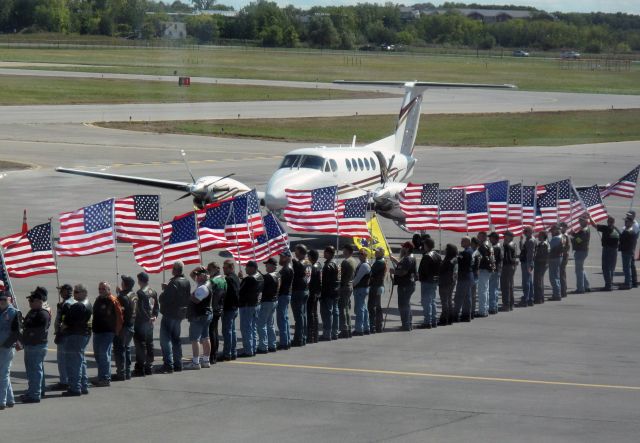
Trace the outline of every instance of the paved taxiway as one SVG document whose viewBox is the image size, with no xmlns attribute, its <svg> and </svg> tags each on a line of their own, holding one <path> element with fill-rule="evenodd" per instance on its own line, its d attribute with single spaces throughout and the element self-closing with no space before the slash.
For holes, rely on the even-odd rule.
<svg viewBox="0 0 640 443">
<path fill-rule="evenodd" d="M 57 398 L 57 392 L 38 405 L 20 405 L 0 413 L 1 441 L 193 441 L 336 441 L 567 442 L 636 441 L 640 428 L 640 346 L 637 339 L 640 290 L 570 296 L 567 300 L 430 331 L 398 332 L 311 345 L 304 348 L 217 365 L 210 369 L 167 376 L 158 375 L 115 384 L 109 389 L 92 389 L 89 396 L 76 399 Z M 195 176 L 236 172 L 238 179 L 262 189 L 284 153 L 300 144 L 122 132 L 79 125 L 0 125 L 0 158 L 36 164 L 36 169 L 9 173 L 0 180 L 0 224 L 4 236 L 19 228 L 23 207 L 28 209 L 31 225 L 69 210 L 110 197 L 155 191 L 149 188 L 54 173 L 53 166 L 97 167 L 118 173 L 183 180 L 188 177 L 176 151 L 180 148 L 187 150 Z M 417 147 L 419 162 L 413 181 L 439 181 L 443 186 L 505 177 L 514 181 L 545 182 L 570 176 L 579 184 L 603 183 L 615 179 L 638 163 L 638 142 L 559 147 L 459 148 Z M 98 280 L 115 280 L 114 253 L 78 259 L 60 259 L 60 281 L 87 284 L 94 299 Z M 39 283 L 54 289 L 55 276 L 13 281 L 23 308 L 27 292 Z M 587 263 L 593 287 L 601 286 L 598 239 L 594 231 L 592 251 Z M 136 273 L 129 245 L 119 245 L 120 272 Z M 14 388 L 19 392 L 26 387 L 21 353 L 14 364 Z M 409 236 L 385 220 L 384 229 L 394 247 Z M 189 210 L 189 201 L 167 204 L 165 217 Z M 619 218 L 628 206 L 628 200 L 609 200 L 610 211 Z M 48 384 L 56 382 L 55 352 L 47 355 Z M 336 238 L 291 236 L 319 247 Z M 419 294 L 413 295 L 414 321 L 420 321 Z M 399 326 L 397 311 L 390 310 L 388 327 Z M 178 193 L 163 191 L 164 203 L 178 197 Z M 442 243 L 457 241 L 457 235 L 443 234 Z M 152 285 L 159 286 L 161 276 L 153 276 Z M 215 259 L 218 254 L 206 253 L 205 260 Z M 92 359 L 89 374 L 97 373 Z M 575 280 L 569 267 L 570 287 Z M 191 349 L 185 344 L 185 357 Z"/>
<path fill-rule="evenodd" d="M 37 105 L 0 107 L 0 124 L 45 123 L 77 123 L 97 121 L 140 121 L 257 118 L 280 118 L 396 114 L 400 106 L 397 98 L 376 99 L 293 101 L 256 102 L 141 104 L 101 105 L 73 105 L 41 106 Z M 596 94 L 494 90 L 431 89 L 426 93 L 422 110 L 424 114 L 458 113 L 515 112 L 618 109 L 640 108 L 640 96 L 628 95 Z M 110 74 L 0 68 L 0 74 L 16 75 L 60 76 L 74 78 L 110 78 L 167 81 L 176 81 L 178 77 L 124 74 Z M 210 84 L 248 84 L 264 86 L 301 87 L 341 89 L 355 89 L 355 86 L 326 83 L 316 83 L 195 77 L 192 81 Z M 369 87 L 369 90 L 378 90 L 385 93 L 403 91 L 400 89 Z"/>
</svg>

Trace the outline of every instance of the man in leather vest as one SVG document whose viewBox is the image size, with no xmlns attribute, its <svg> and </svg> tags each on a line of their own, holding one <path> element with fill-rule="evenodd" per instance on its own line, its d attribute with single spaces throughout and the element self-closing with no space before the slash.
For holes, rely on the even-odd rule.
<svg viewBox="0 0 640 443">
<path fill-rule="evenodd" d="M 352 334 L 356 336 L 368 335 L 370 330 L 369 321 L 369 316 L 366 301 L 369 291 L 369 287 L 371 268 L 367 261 L 367 249 L 361 249 L 358 253 L 359 264 L 357 265 L 353 280 L 354 294 L 355 329 Z"/>
<path fill-rule="evenodd" d="M 518 263 L 515 244 L 513 240 L 513 233 L 509 231 L 504 233 L 502 271 L 500 277 L 500 284 L 502 295 L 502 311 L 507 312 L 513 310 L 514 302 L 514 277 L 516 268 Z"/>
<path fill-rule="evenodd" d="M 421 285 L 421 302 L 423 310 L 423 322 L 421 328 L 429 329 L 437 327 L 436 291 L 437 291 L 439 278 L 439 270 L 442 259 L 439 253 L 434 250 L 435 244 L 433 239 L 428 238 L 423 241 L 424 252 L 418 270 L 418 275 Z"/>
<path fill-rule="evenodd" d="M 135 282 L 132 277 L 125 275 L 121 275 L 122 288 L 117 291 L 117 298 L 123 310 L 123 326 L 121 332 L 114 337 L 113 347 L 114 357 L 116 365 L 116 375 L 112 377 L 112 381 L 122 381 L 131 379 L 131 343 L 134 333 L 134 325 L 137 312 L 137 295 L 133 290 Z"/>
<path fill-rule="evenodd" d="M 211 345 L 210 364 L 216 364 L 219 345 L 219 335 L 218 333 L 220 320 L 223 314 L 224 300 L 227 290 L 227 283 L 226 279 L 221 273 L 220 266 L 215 262 L 211 262 L 206 266 L 210 276 L 210 281 L 212 293 L 212 320 L 209 327 L 209 336 Z"/>
<path fill-rule="evenodd" d="M 385 289 L 385 279 L 387 272 L 387 264 L 384 257 L 385 253 L 384 248 L 378 247 L 375 250 L 375 259 L 371 266 L 371 276 L 369 284 L 369 290 L 368 309 L 370 321 L 370 333 L 376 333 L 383 332 L 382 296 Z"/>
<path fill-rule="evenodd" d="M 311 264 L 311 277 L 309 283 L 309 297 L 307 303 L 307 343 L 317 343 L 318 341 L 319 326 L 318 317 L 318 303 L 321 291 L 321 282 L 322 266 L 318 261 L 319 255 L 317 250 L 313 249 L 308 252 L 308 257 Z"/>
<path fill-rule="evenodd" d="M 170 373 L 182 370 L 181 323 L 186 318 L 187 304 L 190 297 L 191 288 L 189 282 L 183 274 L 184 270 L 184 266 L 181 261 L 177 261 L 173 264 L 172 271 L 172 277 L 167 284 L 162 284 L 163 292 L 159 295 L 160 312 L 162 316 L 160 327 L 160 341 L 164 363 L 159 372 L 164 373 Z"/>
<path fill-rule="evenodd" d="M 154 325 L 159 312 L 158 296 L 156 291 L 149 286 L 149 275 L 145 272 L 140 272 L 137 276 L 139 290 L 137 291 L 138 301 L 138 312 L 135 319 L 134 328 L 134 333 L 135 355 L 136 361 L 133 375 L 139 377 L 152 374 L 152 370 L 154 358 L 153 331 Z"/>
<path fill-rule="evenodd" d="M 340 284 L 339 313 L 339 327 L 340 331 L 339 338 L 351 338 L 352 334 L 351 329 L 351 320 L 350 316 L 351 298 L 353 291 L 353 279 L 357 263 L 353 255 L 354 249 L 352 245 L 348 244 L 343 247 L 343 254 L 344 258 L 340 265 L 340 271 L 341 275 Z"/>
<path fill-rule="evenodd" d="M 322 280 L 320 304 L 321 306 L 321 314 L 323 329 L 323 334 L 320 341 L 328 341 L 338 339 L 339 325 L 339 304 L 340 270 L 334 259 L 336 250 L 333 246 L 327 246 L 324 250 L 324 254 L 325 262 L 322 269 Z"/>
<path fill-rule="evenodd" d="M 197 286 L 196 290 L 191 294 L 188 305 L 187 316 L 189 323 L 189 337 L 192 347 L 192 360 L 184 369 L 193 369 L 210 368 L 210 360 L 211 346 L 209 338 L 209 327 L 213 316 L 211 307 L 212 295 L 208 272 L 204 267 L 200 266 L 194 269 L 190 275 L 196 282 Z M 202 353 L 200 353 L 200 345 L 202 348 Z"/>
</svg>

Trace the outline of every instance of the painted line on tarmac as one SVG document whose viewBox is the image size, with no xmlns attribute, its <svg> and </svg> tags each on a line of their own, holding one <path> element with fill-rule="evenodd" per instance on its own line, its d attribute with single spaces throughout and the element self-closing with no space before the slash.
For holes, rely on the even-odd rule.
<svg viewBox="0 0 640 443">
<path fill-rule="evenodd" d="M 635 391 L 640 391 L 640 386 L 632 386 L 568 382 L 506 378 L 474 376 L 468 376 L 449 374 L 443 374 L 420 372 L 413 372 L 369 369 L 347 368 L 321 366 L 257 362 L 232 361 L 231 364 L 239 365 L 286 368 L 297 369 L 320 370 L 330 372 L 346 372 L 367 374 L 392 375 L 411 377 L 438 378 L 444 379 L 509 383 L 540 385 L 561 386 L 600 389 L 609 389 Z"/>
</svg>

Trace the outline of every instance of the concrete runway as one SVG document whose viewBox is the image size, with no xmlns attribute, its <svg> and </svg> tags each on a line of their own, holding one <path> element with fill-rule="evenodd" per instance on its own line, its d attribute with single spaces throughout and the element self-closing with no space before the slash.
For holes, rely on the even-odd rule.
<svg viewBox="0 0 640 443">
<path fill-rule="evenodd" d="M 382 99 L 291 101 L 207 103 L 136 104 L 109 105 L 0 106 L 0 124 L 47 123 L 77 123 L 101 121 L 144 121 L 251 118 L 280 118 L 396 114 L 401 106 L 397 98 Z M 426 92 L 422 110 L 423 114 L 458 113 L 488 113 L 617 109 L 640 108 L 640 96 L 628 95 L 595 94 L 493 90 L 432 89 Z M 193 83 L 220 84 L 243 84 L 303 88 L 366 89 L 388 93 L 400 93 L 402 89 L 342 85 L 327 83 L 276 81 L 194 77 Z M 163 76 L 73 72 L 0 68 L 0 75 L 23 75 L 49 77 L 88 78 L 108 78 L 165 81 L 177 82 L 177 76 Z"/>
<path fill-rule="evenodd" d="M 92 390 L 89 396 L 76 399 L 58 398 L 55 391 L 39 405 L 22 405 L 0 412 L 2 441 L 150 441 L 305 441 L 598 442 L 635 442 L 640 431 L 640 352 L 638 319 L 640 290 L 595 292 L 491 317 L 429 331 L 394 332 L 310 346 L 170 376 L 156 375 Z M 150 188 L 54 173 L 53 166 L 106 168 L 116 173 L 184 180 L 188 178 L 177 149 L 187 150 L 195 176 L 236 172 L 238 180 L 263 188 L 283 154 L 300 144 L 124 132 L 71 124 L 0 124 L 0 158 L 35 164 L 35 169 L 10 172 L 0 179 L 0 225 L 4 236 L 19 230 L 23 207 L 28 209 L 31 226 L 56 215 L 109 197 L 156 191 Z M 560 147 L 454 148 L 417 147 L 419 162 L 413 181 L 438 181 L 444 186 L 503 178 L 534 184 L 572 176 L 577 185 L 612 182 L 638 163 L 638 142 Z M 115 254 L 106 254 L 79 259 L 60 259 L 60 281 L 87 284 L 94 299 L 98 280 L 115 280 Z M 600 247 L 596 233 L 592 231 L 592 248 L 587 264 L 593 288 L 603 285 L 599 266 Z M 28 291 L 41 284 L 54 289 L 54 275 L 13 282 L 23 308 Z M 190 210 L 188 200 L 168 204 L 180 194 L 163 190 L 164 218 Z M 120 272 L 137 273 L 128 244 L 118 245 Z M 19 394 L 26 386 L 21 352 L 14 361 L 14 388 Z M 394 247 L 409 236 L 386 220 L 382 226 Z M 628 208 L 629 200 L 611 199 L 606 202 L 612 214 L 620 218 Z M 335 242 L 333 237 L 312 238 L 293 235 L 292 241 L 302 240 L 316 247 Z M 50 384 L 57 382 L 54 352 L 48 352 L 46 368 Z M 400 325 L 393 297 L 387 326 L 393 329 Z M 422 321 L 418 292 L 413 296 L 414 322 Z M 443 234 L 441 243 L 458 242 L 459 235 Z M 572 263 L 568 271 L 570 288 L 575 288 Z M 221 258 L 215 253 L 205 253 L 205 261 Z M 153 276 L 152 285 L 159 287 L 161 276 Z M 90 358 L 90 377 L 97 373 Z M 185 342 L 184 355 L 192 354 Z"/>
</svg>

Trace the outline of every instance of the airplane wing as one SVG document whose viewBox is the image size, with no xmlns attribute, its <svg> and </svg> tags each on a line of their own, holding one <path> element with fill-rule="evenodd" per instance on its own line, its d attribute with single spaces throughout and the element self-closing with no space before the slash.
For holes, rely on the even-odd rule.
<svg viewBox="0 0 640 443">
<path fill-rule="evenodd" d="M 112 174 L 99 172 L 87 171 L 59 167 L 55 169 L 58 173 L 59 172 L 92 177 L 116 181 L 138 184 L 186 192 L 190 192 L 191 183 L 180 182 L 165 180 L 132 176 Z"/>
</svg>

